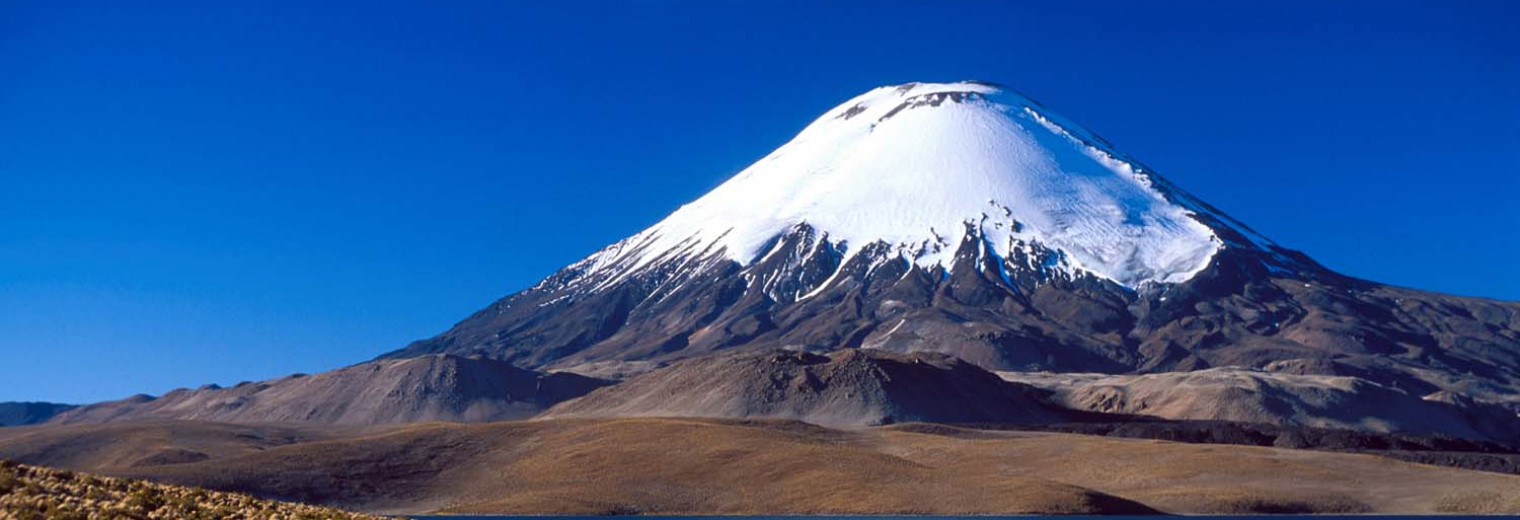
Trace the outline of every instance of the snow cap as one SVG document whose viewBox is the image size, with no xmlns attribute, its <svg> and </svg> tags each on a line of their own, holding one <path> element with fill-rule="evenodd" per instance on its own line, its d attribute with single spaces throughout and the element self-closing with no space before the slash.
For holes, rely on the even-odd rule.
<svg viewBox="0 0 1520 520">
<path fill-rule="evenodd" d="M 851 256 L 870 243 L 881 242 L 917 265 L 951 267 L 956 248 L 967 233 L 977 233 L 991 254 L 1006 258 L 1016 248 L 1042 247 L 1057 251 L 1062 261 L 1057 268 L 1104 278 L 1128 287 L 1186 281 L 1205 268 L 1223 243 L 1214 231 L 1193 216 L 1203 210 L 1172 196 L 1160 179 L 1123 159 L 1100 139 L 1019 94 L 990 83 L 969 81 L 953 83 L 913 83 L 875 88 L 828 111 L 790 141 L 696 201 L 687 204 L 656 225 L 587 259 L 591 271 L 609 270 L 602 279 L 610 284 L 656 260 L 719 254 L 746 265 L 763 257 L 775 238 L 804 223 Z"/>
</svg>

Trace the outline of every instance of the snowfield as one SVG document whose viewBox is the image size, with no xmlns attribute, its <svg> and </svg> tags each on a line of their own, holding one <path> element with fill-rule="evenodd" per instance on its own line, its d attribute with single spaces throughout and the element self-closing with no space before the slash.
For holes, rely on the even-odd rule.
<svg viewBox="0 0 1520 520">
<path fill-rule="evenodd" d="M 969 232 L 981 237 L 992 254 L 1004 259 L 1014 249 L 1042 246 L 1060 253 L 1059 269 L 1071 274 L 1088 273 L 1133 288 L 1149 283 L 1184 282 L 1206 267 L 1225 241 L 1192 215 L 1206 211 L 1181 200 L 1171 200 L 1150 175 L 1125 161 L 1095 138 L 1019 94 L 980 82 L 956 83 L 916 83 L 874 89 L 827 112 L 790 141 L 695 202 L 686 205 L 656 225 L 602 251 L 582 262 L 590 278 L 607 287 L 653 263 L 721 255 L 747 266 L 764 258 L 775 238 L 804 222 L 847 259 L 869 243 L 884 242 L 903 259 L 925 267 L 939 265 L 950 269 L 957 246 Z"/>
</svg>

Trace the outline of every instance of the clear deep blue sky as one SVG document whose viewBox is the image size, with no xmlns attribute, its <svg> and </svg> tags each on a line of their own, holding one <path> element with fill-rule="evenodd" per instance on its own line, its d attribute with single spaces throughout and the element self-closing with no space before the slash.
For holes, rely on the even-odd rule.
<svg viewBox="0 0 1520 520">
<path fill-rule="evenodd" d="M 919 80 L 985 79 L 1011 85 L 1102 135 L 1179 184 L 1284 244 L 1343 272 L 1403 286 L 1520 300 L 1520 171 L 1520 2 L 1212 2 L 910 3 L 609 2 L 566 7 L 507 2 L 90 2 L 0 1 L 0 400 L 93 401 L 214 382 L 222 384 L 339 367 L 439 332 L 478 308 L 655 221 L 778 146 L 819 113 L 872 86 Z"/>
</svg>

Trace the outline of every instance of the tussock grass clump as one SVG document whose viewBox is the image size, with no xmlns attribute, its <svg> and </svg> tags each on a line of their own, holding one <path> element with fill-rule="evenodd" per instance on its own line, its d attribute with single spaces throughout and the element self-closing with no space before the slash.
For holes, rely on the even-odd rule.
<svg viewBox="0 0 1520 520">
<path fill-rule="evenodd" d="M 347 512 L 330 508 L 260 499 L 247 495 L 152 483 L 144 481 L 105 477 L 19 464 L 12 461 L 0 460 L 0 520 L 181 520 L 248 519 L 279 520 L 378 520 L 382 517 Z"/>
</svg>

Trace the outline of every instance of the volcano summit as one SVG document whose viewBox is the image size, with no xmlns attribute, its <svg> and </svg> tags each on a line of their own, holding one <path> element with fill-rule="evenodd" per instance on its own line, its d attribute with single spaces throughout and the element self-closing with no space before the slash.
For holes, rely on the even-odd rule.
<svg viewBox="0 0 1520 520">
<path fill-rule="evenodd" d="M 881 262 L 901 261 L 924 267 L 954 268 L 955 245 L 966 236 L 977 236 L 997 258 L 1045 247 L 1057 255 L 1051 267 L 1069 275 L 1088 274 L 1126 286 L 1183 281 L 1202 270 L 1221 244 L 1219 238 L 1206 226 L 1189 217 L 1198 210 L 1168 199 L 1152 178 L 1101 145 L 1084 131 L 1060 122 L 1024 97 L 981 84 L 914 84 L 876 89 L 830 111 L 791 141 L 718 188 L 653 227 L 591 258 L 585 274 L 605 288 L 667 258 L 720 256 L 749 267 L 779 251 L 787 232 L 808 225 L 820 247 L 837 254 L 843 264 L 869 250 Z"/>
<path fill-rule="evenodd" d="M 986 82 L 909 84 L 876 88 L 827 112 L 787 143 L 709 193 L 654 225 L 485 308 L 444 333 L 382 357 L 399 358 L 441 353 L 490 357 L 522 366 L 618 377 L 644 372 L 674 360 L 734 349 L 784 348 L 815 352 L 860 348 L 947 353 L 992 370 L 1145 374 L 1231 366 L 1302 377 L 1351 376 L 1419 398 L 1514 407 L 1520 388 L 1520 304 L 1394 288 L 1337 274 L 1295 251 L 1285 249 L 1182 190 L 1102 139 L 1021 94 Z"/>
</svg>

